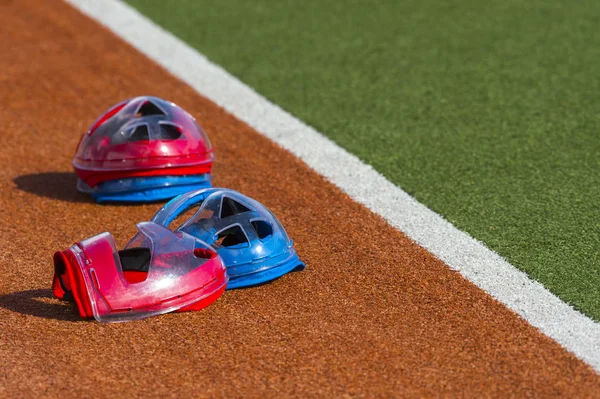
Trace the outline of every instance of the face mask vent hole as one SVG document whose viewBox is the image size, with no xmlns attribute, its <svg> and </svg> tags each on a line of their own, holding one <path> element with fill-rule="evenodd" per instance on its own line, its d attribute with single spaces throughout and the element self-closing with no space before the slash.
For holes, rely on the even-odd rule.
<svg viewBox="0 0 600 399">
<path fill-rule="evenodd" d="M 212 259 L 216 257 L 217 256 L 216 252 L 213 251 L 209 249 L 203 248 L 195 248 L 193 252 L 194 254 L 197 258 L 206 259 Z"/>
<path fill-rule="evenodd" d="M 217 239 L 214 244 L 219 247 L 226 247 L 230 248 L 235 247 L 244 247 L 249 245 L 247 238 L 240 226 L 234 226 L 225 230 L 218 234 Z"/>
<path fill-rule="evenodd" d="M 256 220 L 251 222 L 252 225 L 257 233 L 259 239 L 263 240 L 271 236 L 273 233 L 271 225 L 267 222 L 262 220 Z"/>
<path fill-rule="evenodd" d="M 247 207 L 240 203 L 228 197 L 223 197 L 221 209 L 221 214 L 220 216 L 222 219 L 239 214 L 251 211 Z"/>
<path fill-rule="evenodd" d="M 158 125 L 160 126 L 158 139 L 161 140 L 174 140 L 178 139 L 181 135 L 181 130 L 176 126 L 171 124 L 161 123 Z"/>
<path fill-rule="evenodd" d="M 141 117 L 157 115 L 165 115 L 165 114 L 160 108 L 150 101 L 145 101 L 139 108 L 135 116 L 137 117 Z"/>
<path fill-rule="evenodd" d="M 187 222 L 191 219 L 202 205 L 203 201 L 197 203 L 190 206 L 181 212 L 174 220 L 170 222 L 168 226 L 172 229 L 177 225 L 177 229 L 181 228 Z"/>
<path fill-rule="evenodd" d="M 149 134 L 147 125 L 140 125 L 136 127 L 135 127 L 134 131 L 130 135 L 128 140 L 133 142 L 140 141 L 149 140 Z"/>
</svg>

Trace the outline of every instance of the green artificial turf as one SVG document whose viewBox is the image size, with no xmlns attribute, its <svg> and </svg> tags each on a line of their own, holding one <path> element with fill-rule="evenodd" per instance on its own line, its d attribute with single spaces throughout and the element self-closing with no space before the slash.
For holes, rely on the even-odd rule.
<svg viewBox="0 0 600 399">
<path fill-rule="evenodd" d="M 598 321 L 600 314 L 600 1 L 509 0 L 479 1 L 404 0 L 371 2 L 338 0 L 318 1 L 243 0 L 197 1 L 128 0 L 133 5 L 270 99 L 360 157 L 423 203 L 500 254 L 569 303 Z"/>
</svg>

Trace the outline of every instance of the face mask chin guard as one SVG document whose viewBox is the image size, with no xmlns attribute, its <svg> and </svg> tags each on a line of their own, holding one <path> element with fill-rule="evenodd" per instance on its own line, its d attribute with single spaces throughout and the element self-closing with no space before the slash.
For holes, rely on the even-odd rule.
<svg viewBox="0 0 600 399">
<path fill-rule="evenodd" d="M 91 127 L 82 137 L 73 160 L 73 166 L 79 178 L 78 187 L 79 191 L 92 195 L 97 202 L 143 202 L 164 200 L 192 190 L 211 186 L 211 172 L 214 155 L 209 139 L 191 115 L 175 104 L 155 97 L 143 96 L 124 101 L 114 106 L 97 119 Z"/>
<path fill-rule="evenodd" d="M 56 252 L 54 256 L 55 273 L 53 281 L 53 293 L 59 299 L 75 301 L 81 317 L 87 318 L 92 317 L 101 322 L 120 322 L 134 320 L 174 311 L 200 310 L 216 300 L 224 292 L 228 279 L 223 261 L 210 246 L 183 232 L 175 233 L 164 227 L 151 222 L 137 224 L 139 232 L 124 250 L 118 252 L 112 235 L 104 233 L 80 242 L 66 250 Z"/>
<path fill-rule="evenodd" d="M 176 228 L 175 232 L 185 232 L 212 246 L 222 258 L 226 266 L 229 277 L 228 289 L 258 285 L 278 278 L 291 271 L 303 270 L 305 266 L 298 258 L 292 242 L 277 219 L 268 209 L 258 202 L 233 190 L 218 188 L 208 188 L 184 194 L 170 201 L 155 215 L 152 221 L 166 227 L 183 214 L 192 214 L 189 218 Z"/>
</svg>

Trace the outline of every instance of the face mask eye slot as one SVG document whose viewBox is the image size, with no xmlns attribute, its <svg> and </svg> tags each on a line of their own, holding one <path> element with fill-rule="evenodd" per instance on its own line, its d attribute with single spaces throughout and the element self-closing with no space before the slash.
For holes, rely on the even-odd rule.
<svg viewBox="0 0 600 399">
<path fill-rule="evenodd" d="M 218 247 L 223 247 L 233 249 L 245 247 L 250 246 L 247 238 L 241 227 L 236 225 L 226 229 L 219 233 L 215 242 L 214 241 L 214 245 Z"/>
<path fill-rule="evenodd" d="M 246 212 L 251 211 L 247 207 L 240 203 L 228 197 L 223 197 L 221 207 L 221 211 L 220 218 L 223 219 L 229 217 Z"/>
<path fill-rule="evenodd" d="M 271 225 L 267 222 L 263 220 L 255 220 L 251 222 L 251 223 L 257 234 L 260 240 L 265 240 L 271 237 L 273 233 L 273 231 Z"/>
<path fill-rule="evenodd" d="M 129 135 L 128 139 L 130 142 L 145 141 L 149 140 L 149 135 L 148 126 L 144 124 L 143 125 L 139 125 L 134 128 L 133 132 Z"/>
<path fill-rule="evenodd" d="M 177 217 L 169 223 L 168 227 L 172 229 L 177 225 L 177 229 L 181 228 L 195 215 L 198 210 L 202 205 L 204 201 L 199 202 L 191 205 L 177 215 Z"/>
<path fill-rule="evenodd" d="M 143 117 L 157 115 L 166 115 L 159 107 L 152 102 L 147 100 L 140 106 L 135 114 L 135 117 Z"/>
<path fill-rule="evenodd" d="M 159 123 L 159 130 L 157 140 L 175 140 L 181 137 L 182 131 L 178 126 L 168 123 Z"/>
<path fill-rule="evenodd" d="M 118 251 L 118 255 L 125 279 L 130 283 L 138 283 L 146 280 L 148 274 L 151 258 L 151 250 L 148 248 L 139 247 L 137 248 L 132 248 Z"/>
</svg>

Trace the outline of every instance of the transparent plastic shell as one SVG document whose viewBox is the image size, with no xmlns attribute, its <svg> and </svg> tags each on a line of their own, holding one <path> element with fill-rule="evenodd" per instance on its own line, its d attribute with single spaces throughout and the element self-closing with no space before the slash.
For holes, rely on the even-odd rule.
<svg viewBox="0 0 600 399">
<path fill-rule="evenodd" d="M 83 275 L 95 319 L 102 322 L 118 322 L 134 320 L 174 311 L 195 303 L 217 292 L 224 287 L 228 279 L 223 262 L 210 246 L 183 232 L 175 233 L 164 227 L 151 222 L 138 223 L 139 233 L 127 247 L 128 251 L 117 251 L 114 240 L 108 232 L 83 241 L 71 248 L 77 259 Z M 143 281 L 132 282 L 125 276 L 124 269 L 138 269 L 147 272 Z M 134 259 L 126 264 L 121 263 L 125 253 L 134 255 Z M 141 253 L 141 258 L 135 258 L 136 251 Z M 143 260 L 145 254 L 151 258 Z"/>
<path fill-rule="evenodd" d="M 214 158 L 211 144 L 207 136 L 191 115 L 175 104 L 155 97 L 144 96 L 127 100 L 115 105 L 99 118 L 82 137 L 77 149 L 73 164 L 78 173 L 94 171 L 136 170 L 195 165 L 212 162 Z"/>
<path fill-rule="evenodd" d="M 219 188 L 208 188 L 181 195 L 168 203 L 155 215 L 152 221 L 172 229 L 177 232 L 185 232 L 214 247 L 225 262 L 231 280 L 282 266 L 294 268 L 304 266 L 298 259 L 291 240 L 278 220 L 268 209 L 258 202 L 236 191 Z M 183 222 L 179 221 L 182 215 L 187 216 Z"/>
</svg>

